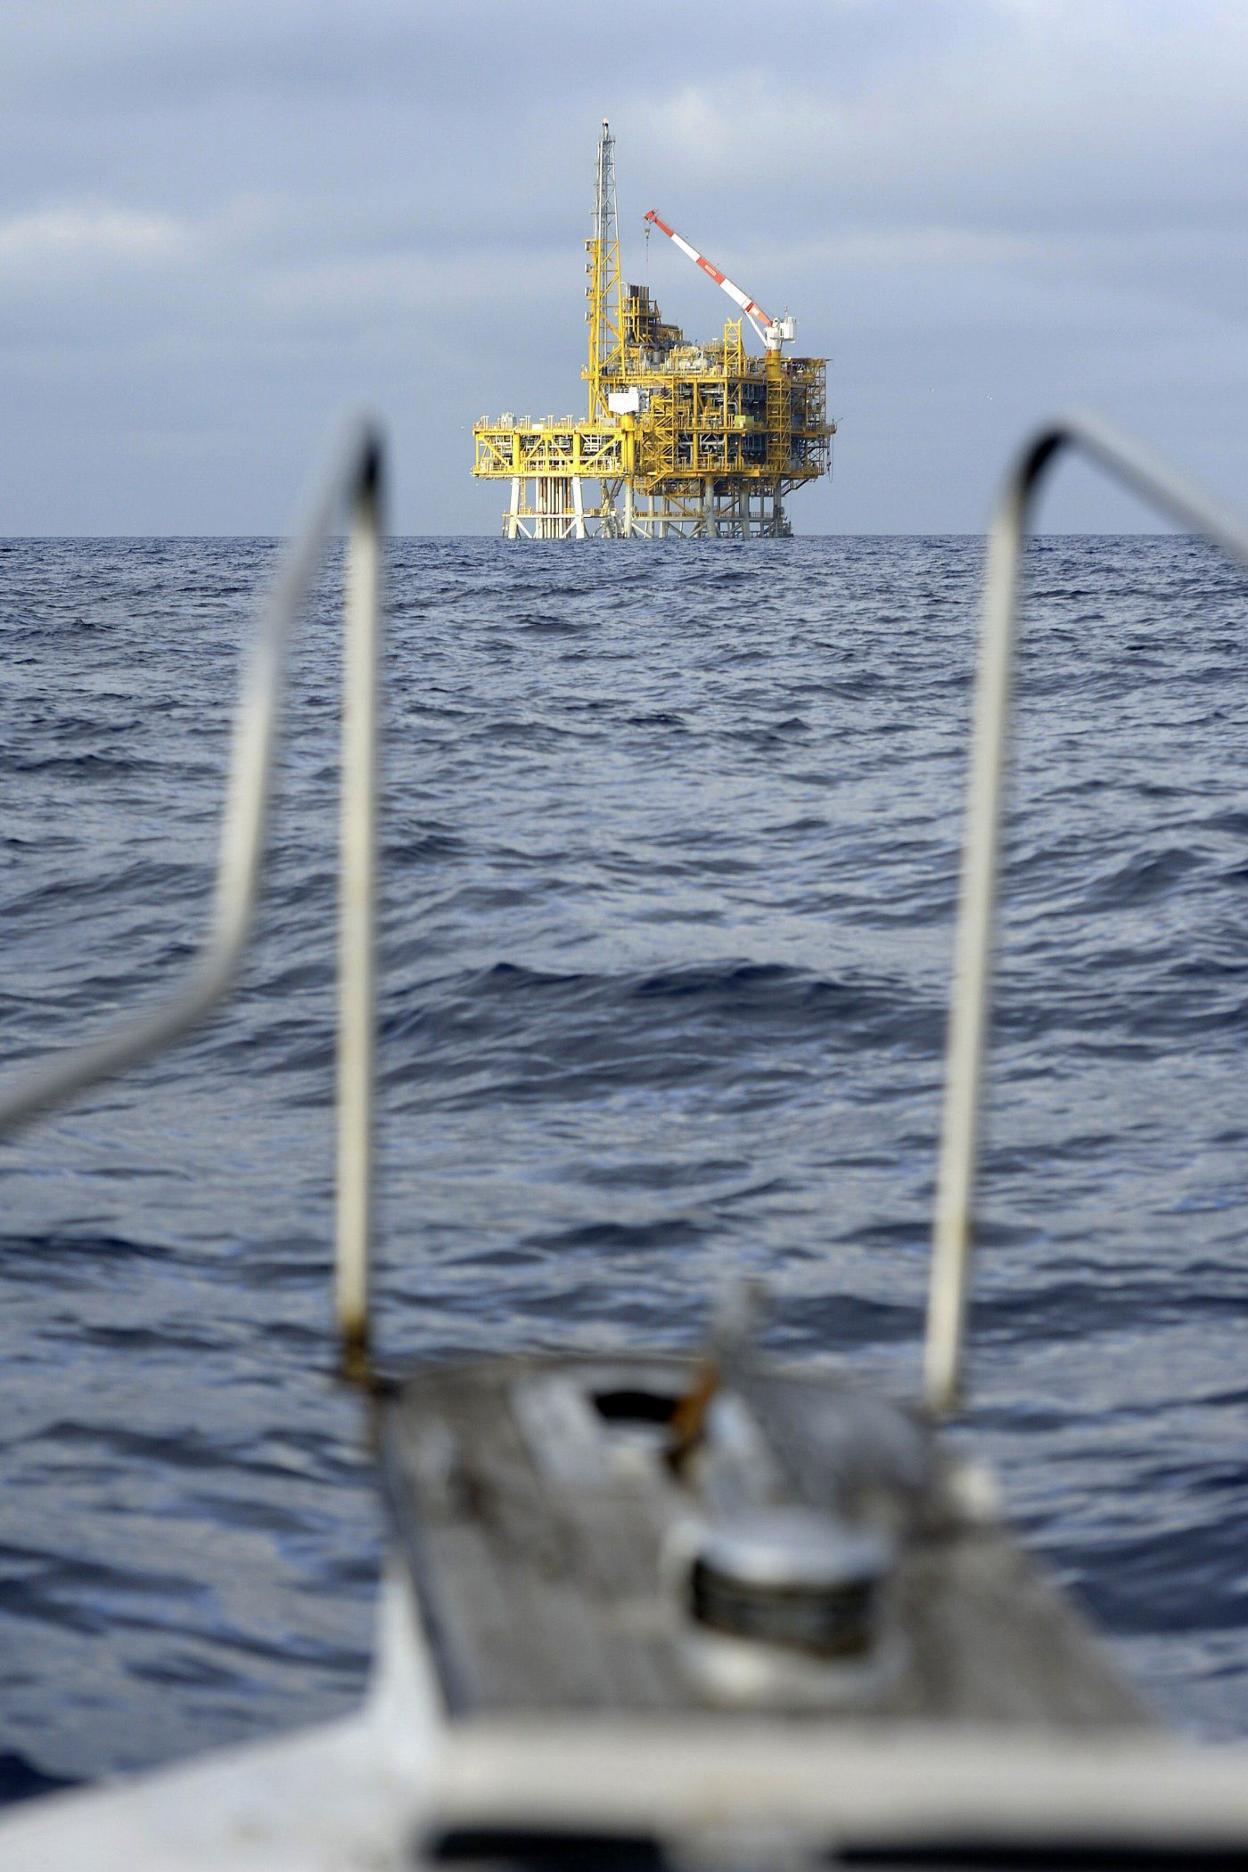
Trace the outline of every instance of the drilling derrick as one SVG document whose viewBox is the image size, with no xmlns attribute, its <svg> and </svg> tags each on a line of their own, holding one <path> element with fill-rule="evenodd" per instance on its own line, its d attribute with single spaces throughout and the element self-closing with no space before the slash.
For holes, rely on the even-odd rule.
<svg viewBox="0 0 1248 1872">
<path fill-rule="evenodd" d="M 586 243 L 588 361 L 584 374 L 589 384 L 588 414 L 591 424 L 601 418 L 610 420 L 603 383 L 619 374 L 622 362 L 622 273 L 620 257 L 614 166 L 614 140 L 604 119 L 597 150 L 592 236 Z"/>
<path fill-rule="evenodd" d="M 624 283 L 620 257 L 613 140 L 605 119 L 598 140 L 591 236 L 586 243 L 587 417 L 483 418 L 474 426 L 475 476 L 510 481 L 510 502 L 502 526 L 507 538 L 786 536 L 791 530 L 783 504 L 791 490 L 828 472 L 834 424 L 826 416 L 826 359 L 785 356 L 796 327 L 787 312 L 777 321 L 652 210 L 645 221 L 667 237 L 732 299 L 742 315 L 725 321 L 720 338 L 703 344 L 688 341 L 678 326 L 665 322 L 647 287 Z M 764 344 L 761 357 L 747 350 L 742 330 L 747 326 Z"/>
</svg>

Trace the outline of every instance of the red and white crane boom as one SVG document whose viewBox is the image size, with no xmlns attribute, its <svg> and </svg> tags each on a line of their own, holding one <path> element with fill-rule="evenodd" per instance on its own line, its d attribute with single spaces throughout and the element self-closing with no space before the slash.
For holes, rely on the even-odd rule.
<svg viewBox="0 0 1248 1872">
<path fill-rule="evenodd" d="M 747 317 L 768 350 L 778 350 L 795 336 L 794 320 L 786 313 L 779 321 L 772 320 L 766 312 L 712 262 L 700 253 L 651 209 L 645 214 L 645 221 L 651 222 L 722 288 Z"/>
</svg>

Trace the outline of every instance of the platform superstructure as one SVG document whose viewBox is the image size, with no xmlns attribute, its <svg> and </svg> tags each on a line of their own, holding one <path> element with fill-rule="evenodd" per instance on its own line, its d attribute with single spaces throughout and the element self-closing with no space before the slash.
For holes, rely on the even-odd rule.
<svg viewBox="0 0 1248 1872">
<path fill-rule="evenodd" d="M 826 358 L 786 356 L 796 331 L 792 316 L 772 317 L 651 209 L 645 223 L 671 240 L 735 302 L 741 316 L 727 319 L 718 339 L 697 344 L 664 318 L 648 287 L 625 282 L 621 265 L 613 138 L 604 119 L 597 147 L 592 232 L 586 244 L 587 352 L 587 415 L 482 418 L 474 427 L 475 476 L 510 482 L 510 499 L 502 524 L 507 538 L 784 536 L 791 531 L 784 504 L 791 490 L 828 472 L 834 424 L 826 412 Z M 762 340 L 762 355 L 748 349 L 747 335 Z"/>
</svg>

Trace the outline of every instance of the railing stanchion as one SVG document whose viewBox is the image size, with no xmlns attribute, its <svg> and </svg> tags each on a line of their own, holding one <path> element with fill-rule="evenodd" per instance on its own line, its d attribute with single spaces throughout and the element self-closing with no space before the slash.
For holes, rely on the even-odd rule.
<svg viewBox="0 0 1248 1872">
<path fill-rule="evenodd" d="M 1220 546 L 1231 558 L 1248 568 L 1248 527 L 1138 446 L 1091 419 L 1075 416 L 1040 428 L 1021 452 L 1009 476 L 989 535 L 952 992 L 924 1362 L 924 1400 L 931 1413 L 944 1414 L 956 1407 L 960 1397 L 973 1238 L 975 1180 L 978 1165 L 982 1084 L 991 1005 L 992 956 L 1021 556 L 1031 509 L 1047 469 L 1062 449 L 1075 448 L 1159 508 Z"/>
<path fill-rule="evenodd" d="M 351 516 L 346 566 L 341 811 L 336 1304 L 344 1374 L 355 1378 L 366 1374 L 370 1345 L 369 1312 L 375 1050 L 376 889 L 378 668 L 381 644 L 381 533 L 379 461 L 375 448 L 364 465 Z"/>
<path fill-rule="evenodd" d="M 381 633 L 382 459 L 379 441 L 370 427 L 358 424 L 339 450 L 303 524 L 283 553 L 249 653 L 235 719 L 210 927 L 182 985 L 171 996 L 123 1021 L 100 1037 L 34 1064 L 0 1090 L 0 1135 L 161 1051 L 207 1015 L 227 995 L 253 927 L 266 849 L 270 797 L 288 638 L 321 561 L 328 538 L 345 510 L 349 518 L 345 614 L 339 971 L 338 1310 L 344 1370 L 357 1379 L 368 1377 L 368 1261 L 373 1209 L 372 1117 L 375 1039 L 376 760 L 378 663 Z"/>
</svg>

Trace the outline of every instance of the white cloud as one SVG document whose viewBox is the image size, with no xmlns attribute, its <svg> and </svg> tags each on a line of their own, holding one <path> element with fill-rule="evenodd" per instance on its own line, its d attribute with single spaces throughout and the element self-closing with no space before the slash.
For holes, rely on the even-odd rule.
<svg viewBox="0 0 1248 1872">
<path fill-rule="evenodd" d="M 948 266 L 995 267 L 1034 264 L 1056 267 L 1069 260 L 1077 248 L 1074 242 L 1047 236 L 943 225 L 896 225 L 875 230 L 851 229 L 841 233 L 764 248 L 768 265 L 779 271 L 787 267 L 794 270 L 820 266 L 876 272 Z"/>
<path fill-rule="evenodd" d="M 107 261 L 132 264 L 179 257 L 190 249 L 190 234 L 186 226 L 169 215 L 97 204 L 59 206 L 14 216 L 0 222 L 0 265 L 12 270 L 51 265 L 63 270 Z"/>
<path fill-rule="evenodd" d="M 436 251 L 370 256 L 345 255 L 280 266 L 260 286 L 259 299 L 267 311 L 288 315 L 382 311 L 389 317 L 403 311 L 451 312 L 473 307 L 494 294 L 501 305 L 521 299 L 542 301 L 550 294 L 552 279 L 575 278 L 575 259 L 559 248 L 530 249 L 522 254 L 493 249 L 447 255 Z"/>
<path fill-rule="evenodd" d="M 680 192 L 712 200 L 730 191 L 749 203 L 752 217 L 767 197 L 770 222 L 807 214 L 887 217 L 900 206 L 912 216 L 916 202 L 939 201 L 965 221 L 988 215 L 1017 224 L 1035 216 L 1084 224 L 1096 215 L 1178 218 L 1216 182 L 1223 198 L 1233 188 L 1243 141 L 1243 74 L 1248 68 L 1248 10 L 1207 0 L 1189 14 L 1115 0 L 995 0 L 956 8 L 959 29 L 938 35 L 890 29 L 883 7 L 875 55 L 855 69 L 838 70 L 831 16 L 824 44 L 811 43 L 806 70 L 746 61 L 672 84 L 645 87 L 630 100 L 630 118 L 665 155 Z"/>
</svg>

